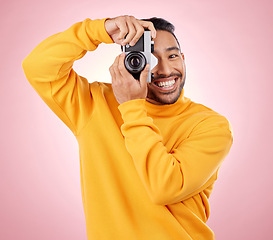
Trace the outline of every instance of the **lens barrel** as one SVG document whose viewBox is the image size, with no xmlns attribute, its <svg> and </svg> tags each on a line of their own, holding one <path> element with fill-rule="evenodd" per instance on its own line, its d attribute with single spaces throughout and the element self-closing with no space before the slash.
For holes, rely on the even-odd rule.
<svg viewBox="0 0 273 240">
<path fill-rule="evenodd" d="M 146 64 L 146 59 L 144 55 L 140 52 L 135 51 L 128 53 L 125 58 L 125 66 L 127 70 L 131 73 L 139 73 L 145 68 Z"/>
</svg>

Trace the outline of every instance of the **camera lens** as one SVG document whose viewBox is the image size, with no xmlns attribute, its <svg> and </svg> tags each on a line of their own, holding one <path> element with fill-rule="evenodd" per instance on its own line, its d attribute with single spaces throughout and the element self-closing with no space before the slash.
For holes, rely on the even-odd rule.
<svg viewBox="0 0 273 240">
<path fill-rule="evenodd" d="M 140 64 L 140 59 L 137 57 L 133 57 L 130 62 L 130 65 L 134 68 L 138 68 Z"/>
<path fill-rule="evenodd" d="M 127 70 L 131 73 L 139 73 L 143 70 L 146 65 L 146 59 L 144 55 L 140 52 L 138 52 L 134 51 L 136 52 L 131 52 L 126 55 L 125 60 L 125 66 Z"/>
</svg>

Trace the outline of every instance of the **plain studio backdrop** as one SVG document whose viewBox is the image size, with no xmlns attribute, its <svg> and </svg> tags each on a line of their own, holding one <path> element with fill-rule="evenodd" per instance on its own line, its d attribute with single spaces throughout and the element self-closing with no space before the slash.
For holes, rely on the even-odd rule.
<svg viewBox="0 0 273 240">
<path fill-rule="evenodd" d="M 240 240 L 273 239 L 272 226 L 273 209 L 272 178 L 273 161 L 272 152 L 272 95 L 273 81 L 272 77 L 273 61 L 272 0 L 240 0 L 218 1 L 214 0 L 136 1 L 49 0 L 45 1 L 29 0 L 5 1 L 1 0 L 0 16 L 1 36 L 0 40 L 1 72 L 0 102 L 1 106 L 0 185 L 0 239 L 7 240 L 27 239 L 32 240 L 64 239 L 69 240 L 87 239 L 81 196 L 78 148 L 77 142 L 70 130 L 62 123 L 42 101 L 26 80 L 21 65 L 22 61 L 37 44 L 47 37 L 68 28 L 73 24 L 86 18 L 94 19 L 128 14 L 141 18 L 156 16 L 165 18 L 176 26 L 176 33 L 186 58 L 187 74 L 185 89 L 185 95 L 194 101 L 205 105 L 226 116 L 231 122 L 234 132 L 234 143 L 230 152 L 222 166 L 210 200 L 211 206 L 211 214 L 208 224 L 215 232 L 217 240 Z M 102 44 L 95 52 L 90 52 L 74 65 L 77 72 L 92 81 L 112 82 L 108 69 L 120 51 L 119 46 Z"/>
</svg>

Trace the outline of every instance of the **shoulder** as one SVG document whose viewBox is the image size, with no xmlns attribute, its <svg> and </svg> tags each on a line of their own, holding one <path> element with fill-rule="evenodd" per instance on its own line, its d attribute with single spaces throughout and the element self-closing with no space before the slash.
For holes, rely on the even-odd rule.
<svg viewBox="0 0 273 240">
<path fill-rule="evenodd" d="M 190 111 L 190 116 L 191 120 L 195 122 L 195 130 L 199 129 L 203 128 L 202 129 L 210 127 L 220 128 L 224 130 L 224 129 L 230 131 L 231 133 L 233 132 L 232 127 L 230 122 L 226 117 L 210 108 L 202 104 L 191 101 L 191 103 L 188 108 L 189 113 Z"/>
<path fill-rule="evenodd" d="M 99 93 L 104 95 L 111 94 L 113 93 L 112 86 L 112 84 L 108 83 L 99 82 L 95 81 L 96 82 L 89 83 L 89 87 L 91 92 Z"/>
<path fill-rule="evenodd" d="M 117 108 L 118 104 L 114 95 L 112 87 L 112 84 L 108 83 L 98 82 L 93 82 L 91 83 L 90 84 L 90 91 L 92 95 L 94 102 L 95 102 L 100 105 L 102 104 L 106 104 L 112 108 Z"/>
</svg>

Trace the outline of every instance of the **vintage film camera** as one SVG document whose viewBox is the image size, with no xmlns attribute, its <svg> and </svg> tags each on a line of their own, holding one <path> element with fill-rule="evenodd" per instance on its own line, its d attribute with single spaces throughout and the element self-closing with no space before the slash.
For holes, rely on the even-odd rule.
<svg viewBox="0 0 273 240">
<path fill-rule="evenodd" d="M 150 64 L 149 74 L 147 80 L 147 82 L 151 82 L 151 69 L 153 69 L 157 64 L 157 58 L 152 54 L 154 50 L 154 41 L 152 41 L 151 36 L 151 32 L 147 30 L 145 30 L 143 35 L 142 35 L 138 41 L 134 46 L 130 46 L 129 44 L 122 46 L 122 50 L 126 55 L 124 63 L 126 68 L 132 75 L 135 79 L 139 80 L 140 75 L 141 71 L 145 68 L 146 64 Z"/>
</svg>

